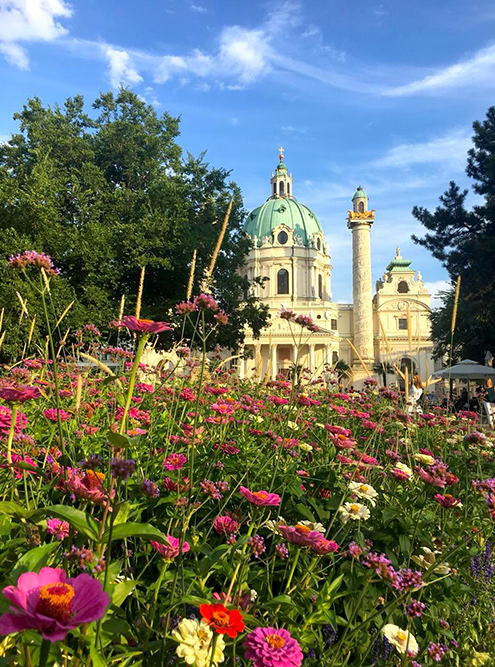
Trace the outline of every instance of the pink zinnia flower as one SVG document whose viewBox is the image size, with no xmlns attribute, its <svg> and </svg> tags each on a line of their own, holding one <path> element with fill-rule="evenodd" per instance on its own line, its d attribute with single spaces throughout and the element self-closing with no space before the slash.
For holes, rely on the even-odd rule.
<svg viewBox="0 0 495 667">
<path fill-rule="evenodd" d="M 239 531 L 240 525 L 238 521 L 227 515 L 217 516 L 213 524 L 213 527 L 216 532 L 220 534 L 227 535 L 235 534 Z"/>
<path fill-rule="evenodd" d="M 320 532 L 311 530 L 305 525 L 299 524 L 295 526 L 278 525 L 278 529 L 285 539 L 294 544 L 311 547 L 311 548 L 322 541 L 322 535 Z"/>
<path fill-rule="evenodd" d="M 151 545 L 167 560 L 172 560 L 176 558 L 179 554 L 180 539 L 176 538 L 171 535 L 167 535 L 168 544 L 160 543 L 155 541 L 151 541 Z M 184 553 L 188 552 L 190 548 L 189 544 L 185 540 L 182 544 L 182 548 L 181 552 Z"/>
<path fill-rule="evenodd" d="M 163 465 L 165 469 L 170 470 L 179 470 L 183 467 L 187 460 L 185 455 L 180 453 L 173 453 L 166 457 Z"/>
<path fill-rule="evenodd" d="M 297 641 L 291 637 L 288 631 L 271 627 L 264 628 L 258 627 L 247 636 L 243 644 L 245 651 L 245 658 L 253 661 L 255 667 L 299 667 L 303 659 L 303 653 Z"/>
<path fill-rule="evenodd" d="M 17 581 L 17 586 L 9 586 L 3 589 L 3 594 L 12 605 L 11 612 L 3 614 L 0 618 L 0 635 L 7 635 L 29 629 L 34 629 L 41 633 L 43 638 L 53 642 L 65 639 L 67 633 L 80 625 L 102 618 L 110 601 L 108 594 L 102 590 L 101 582 L 84 573 L 74 578 L 67 579 L 66 572 L 60 568 L 43 567 L 39 573 L 29 572 L 22 574 Z"/>
<path fill-rule="evenodd" d="M 239 490 L 241 494 L 250 502 L 255 505 L 260 506 L 276 506 L 280 505 L 281 499 L 279 495 L 274 493 L 270 493 L 264 490 L 259 491 L 255 492 L 251 491 L 242 485 Z"/>
<path fill-rule="evenodd" d="M 91 470 L 87 470 L 81 475 L 74 471 L 68 480 L 66 485 L 68 490 L 72 492 L 77 498 L 87 500 L 99 505 L 105 505 L 108 499 L 108 495 L 103 485 L 104 474 Z M 112 490 L 112 498 L 116 491 Z"/>
<path fill-rule="evenodd" d="M 154 322 L 153 320 L 139 319 L 134 316 L 124 316 L 121 321 L 115 325 L 119 328 L 125 327 L 130 331 L 141 333 L 146 333 L 151 334 L 171 330 L 171 328 L 169 324 L 165 322 Z"/>
<path fill-rule="evenodd" d="M 28 470 L 19 467 L 14 464 L 19 463 L 26 463 L 34 468 L 38 467 L 36 462 L 28 456 L 19 454 L 12 452 L 11 457 L 12 461 L 12 465 L 14 473 L 16 479 L 22 479 L 24 474 L 25 473 L 34 474 L 34 470 Z M 7 457 L 7 453 L 2 453 L 2 457 L 3 456 Z M 4 468 L 8 466 L 2 464 L 0 467 Z"/>
<path fill-rule="evenodd" d="M 319 555 L 326 555 L 330 553 L 334 553 L 338 550 L 339 546 L 335 541 L 325 539 L 323 536 L 319 541 L 309 545 L 312 551 Z"/>
<path fill-rule="evenodd" d="M 53 518 L 48 520 L 47 525 L 47 532 L 51 535 L 56 536 L 58 540 L 62 540 L 69 535 L 70 529 L 69 523 L 55 518 Z"/>
<path fill-rule="evenodd" d="M 41 391 L 36 387 L 21 385 L 16 387 L 12 386 L 7 386 L 0 388 L 0 398 L 7 402 L 14 403 L 23 403 L 29 400 L 41 397 Z"/>
<path fill-rule="evenodd" d="M 44 415 L 48 420 L 56 423 L 58 419 L 57 414 L 57 408 L 52 408 L 44 410 Z M 71 415 L 67 412 L 60 408 L 60 418 L 62 422 L 67 421 L 71 419 Z"/>
</svg>

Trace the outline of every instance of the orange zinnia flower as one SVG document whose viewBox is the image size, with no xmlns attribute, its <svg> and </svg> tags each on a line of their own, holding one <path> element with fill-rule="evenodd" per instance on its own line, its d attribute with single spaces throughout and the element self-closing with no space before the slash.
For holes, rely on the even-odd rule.
<svg viewBox="0 0 495 667">
<path fill-rule="evenodd" d="M 245 626 L 241 614 L 238 609 L 228 610 L 223 604 L 202 604 L 199 608 L 201 614 L 204 619 L 213 630 L 219 634 L 227 634 L 230 638 L 235 638 L 239 632 L 243 631 Z"/>
</svg>

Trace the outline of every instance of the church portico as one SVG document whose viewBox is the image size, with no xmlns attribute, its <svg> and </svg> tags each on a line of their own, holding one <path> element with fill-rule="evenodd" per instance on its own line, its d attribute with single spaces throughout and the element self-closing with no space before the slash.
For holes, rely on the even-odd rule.
<svg viewBox="0 0 495 667">
<path fill-rule="evenodd" d="M 341 361 L 352 368 L 352 383 L 359 385 L 380 364 L 399 367 L 406 358 L 425 378 L 434 368 L 430 335 L 430 295 L 425 287 L 420 273 L 413 270 L 397 248 L 395 257 L 388 265 L 373 294 L 371 264 L 371 234 L 376 212 L 369 209 L 367 196 L 360 185 L 352 198 L 352 210 L 348 211 L 346 222 L 352 236 L 353 304 L 337 304 L 332 301 L 331 280 L 332 269 L 328 245 L 316 214 L 295 198 L 292 174 L 288 172 L 281 148 L 279 162 L 270 180 L 270 195 L 266 202 L 248 215 L 244 229 L 252 241 L 252 248 L 247 257 L 243 274 L 251 284 L 250 290 L 270 307 L 271 324 L 256 341 L 247 332 L 245 348 L 252 358 L 239 362 L 240 377 L 255 376 L 261 379 L 273 379 L 279 374 L 288 376 L 296 366 L 298 372 L 308 368 L 314 377 L 323 376 L 325 370 Z M 280 312 L 286 309 L 310 317 L 320 330 L 313 334 L 296 324 L 280 318 Z M 253 281 L 261 279 L 262 284 Z"/>
</svg>

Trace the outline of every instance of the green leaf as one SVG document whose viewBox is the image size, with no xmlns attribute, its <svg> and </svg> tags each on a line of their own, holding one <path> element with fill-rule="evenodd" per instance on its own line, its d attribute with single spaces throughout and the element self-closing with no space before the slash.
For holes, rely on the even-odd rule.
<svg viewBox="0 0 495 667">
<path fill-rule="evenodd" d="M 112 600 L 112 604 L 118 607 L 122 604 L 126 597 L 136 588 L 137 582 L 133 580 L 128 580 L 119 582 L 115 585 L 111 596 Z"/>
<path fill-rule="evenodd" d="M 333 594 L 337 592 L 341 585 L 345 574 L 342 574 L 332 580 L 327 579 L 320 592 L 318 596 L 318 602 L 326 602 L 332 599 Z"/>
<path fill-rule="evenodd" d="M 66 521 L 81 534 L 94 540 L 98 540 L 98 525 L 94 519 L 87 513 L 75 508 L 63 505 L 55 505 L 46 507 L 36 512 L 37 515 L 53 517 Z"/>
<path fill-rule="evenodd" d="M 120 504 L 116 510 L 114 509 L 117 513 L 114 522 L 114 526 L 122 524 L 126 522 L 129 516 L 131 509 L 131 502 L 125 502 Z"/>
<path fill-rule="evenodd" d="M 90 653 L 91 663 L 93 667 L 107 667 L 107 663 L 105 659 L 101 655 L 93 643 L 90 647 Z"/>
<path fill-rule="evenodd" d="M 263 607 L 268 609 L 274 607 L 282 606 L 284 605 L 293 606 L 293 602 L 291 596 L 284 594 L 276 597 L 264 603 Z"/>
<path fill-rule="evenodd" d="M 167 538 L 162 532 L 150 524 L 146 523 L 135 523 L 131 522 L 117 525 L 113 527 L 112 540 L 123 539 L 130 537 L 140 537 L 151 540 L 158 541 L 162 543 L 167 543 Z M 103 541 L 105 542 L 109 540 L 110 528 L 103 534 Z"/>
<path fill-rule="evenodd" d="M 306 519 L 314 523 L 315 522 L 315 518 L 314 516 L 307 506 L 301 503 L 297 503 L 295 507 L 296 511 Z"/>
<path fill-rule="evenodd" d="M 107 435 L 107 439 L 116 449 L 123 449 L 129 447 L 132 443 L 130 437 L 126 435 L 111 432 Z"/>
<path fill-rule="evenodd" d="M 17 579 L 18 576 L 24 572 L 33 571 L 38 572 L 46 565 L 50 558 L 60 546 L 60 542 L 53 542 L 32 549 L 26 553 L 18 560 L 15 568 L 12 572 L 13 579 Z"/>
<path fill-rule="evenodd" d="M 7 516 L 17 516 L 23 518 L 27 518 L 33 513 L 25 509 L 20 505 L 18 503 L 5 501 L 7 502 L 0 502 L 0 514 L 3 514 Z"/>
</svg>

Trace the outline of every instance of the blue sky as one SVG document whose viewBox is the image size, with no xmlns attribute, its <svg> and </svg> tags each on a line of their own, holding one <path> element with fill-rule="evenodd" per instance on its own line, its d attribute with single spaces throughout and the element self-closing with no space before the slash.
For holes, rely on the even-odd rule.
<svg viewBox="0 0 495 667">
<path fill-rule="evenodd" d="M 353 0 L 284 0 L 268 2 L 229 0 L 57 0 L 0 0 L 0 141 L 17 128 L 11 117 L 29 97 L 38 96 L 48 105 L 81 92 L 90 103 L 99 92 L 127 84 L 161 111 L 182 116 L 180 145 L 195 154 L 207 149 L 207 159 L 214 165 L 228 168 L 243 190 L 247 209 L 257 206 L 269 196 L 269 176 L 277 162 L 277 147 L 285 147 L 287 164 L 294 177 L 294 194 L 318 214 L 329 242 L 333 268 L 333 299 L 340 302 L 351 299 L 351 242 L 344 218 L 358 183 L 366 190 L 377 216 L 372 232 L 373 275 L 379 279 L 398 244 L 434 292 L 447 277 L 440 264 L 410 240 L 411 233 L 422 233 L 410 212 L 414 204 L 433 208 L 451 179 L 468 186 L 464 171 L 473 120 L 483 118 L 489 105 L 495 103 L 495 7 L 492 0 Z"/>
</svg>

